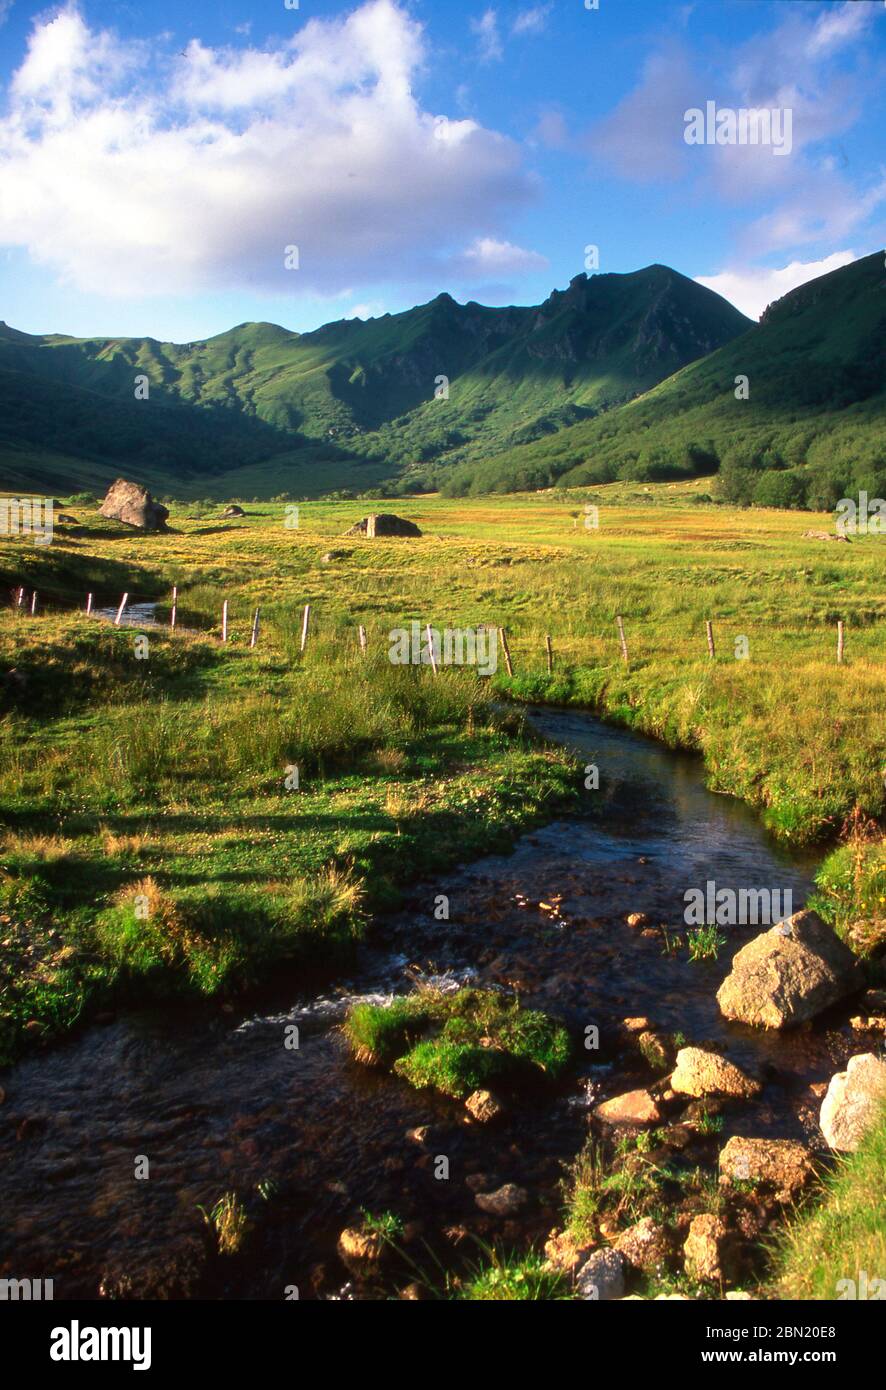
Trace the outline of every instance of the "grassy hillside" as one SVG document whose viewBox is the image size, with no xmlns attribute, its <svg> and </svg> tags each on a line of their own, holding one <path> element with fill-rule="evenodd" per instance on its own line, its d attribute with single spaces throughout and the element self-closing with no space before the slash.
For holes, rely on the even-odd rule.
<svg viewBox="0 0 886 1390">
<path fill-rule="evenodd" d="M 96 486 L 124 470 L 191 486 L 191 495 L 218 490 L 221 478 L 233 471 L 251 478 L 255 495 L 273 495 L 279 474 L 294 470 L 302 491 L 315 493 L 337 486 L 373 486 L 380 478 L 420 485 L 427 465 L 473 457 L 541 436 L 632 398 L 675 370 L 742 332 L 749 322 L 723 299 L 663 266 L 654 266 L 630 275 L 580 276 L 537 308 L 486 308 L 476 303 L 460 305 L 446 295 L 402 314 L 333 323 L 303 336 L 271 324 L 247 323 L 206 341 L 179 345 L 148 339 L 80 339 L 29 336 L 0 324 L 0 458 L 10 472 L 22 469 L 21 483 L 64 489 L 46 454 L 91 462 Z M 136 376 L 148 377 L 149 399 L 134 399 Z M 448 398 L 437 398 L 437 382 L 443 376 L 450 384 Z"/>
<path fill-rule="evenodd" d="M 765 505 L 831 508 L 839 498 L 865 488 L 871 496 L 886 492 L 886 273 L 881 252 L 801 286 L 770 307 L 759 324 L 705 358 L 686 367 L 637 400 L 594 421 L 575 425 L 551 438 L 516 449 L 480 465 L 459 469 L 446 488 L 454 494 L 546 486 L 556 479 L 568 485 L 604 483 L 617 478 L 651 481 L 720 472 L 718 491 L 725 500 Z M 736 378 L 748 377 L 748 399 L 736 398 Z"/>
</svg>

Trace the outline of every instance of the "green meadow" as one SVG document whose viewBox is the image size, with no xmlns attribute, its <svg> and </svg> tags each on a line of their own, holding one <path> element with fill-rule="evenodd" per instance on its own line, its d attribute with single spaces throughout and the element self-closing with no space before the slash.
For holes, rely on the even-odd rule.
<svg viewBox="0 0 886 1390">
<path fill-rule="evenodd" d="M 751 801 L 775 833 L 790 842 L 837 840 L 847 825 L 877 820 L 884 807 L 886 614 L 880 536 L 861 536 L 846 544 L 804 538 L 805 529 L 827 529 L 829 517 L 712 506 L 699 482 L 462 501 L 429 496 L 399 504 L 424 533 L 420 539 L 374 539 L 344 534 L 367 503 L 249 504 L 244 520 L 219 520 L 220 507 L 176 506 L 168 535 L 144 536 L 100 519 L 93 505 L 67 505 L 50 547 L 10 538 L 1 543 L 0 570 L 11 598 L 0 617 L 3 682 L 0 777 L 5 833 L 2 863 L 3 1051 L 46 1038 L 112 998 L 157 994 L 221 995 L 253 986 L 279 965 L 332 967 L 363 932 L 369 912 L 396 904 L 405 884 L 428 868 L 490 850 L 574 799 L 581 781 L 565 753 L 533 744 L 522 727 L 521 700 L 579 704 L 704 756 L 711 786 Z M 514 667 L 484 680 L 468 667 L 393 666 L 388 658 L 391 630 L 414 621 L 440 628 L 504 627 Z M 160 628 L 119 628 L 82 612 L 89 591 L 96 606 L 154 600 Z M 36 614 L 13 604 L 17 586 L 38 594 Z M 836 621 L 846 623 L 845 662 L 836 661 Z M 167 627 L 172 586 L 178 588 L 177 631 Z M 615 620 L 623 616 L 629 660 L 622 657 Z M 305 604 L 312 609 L 305 652 L 300 640 Z M 249 646 L 254 609 L 261 610 L 258 644 Z M 224 600 L 229 604 L 229 641 L 220 642 Z M 712 622 L 716 656 L 708 654 L 705 622 Z"/>
</svg>

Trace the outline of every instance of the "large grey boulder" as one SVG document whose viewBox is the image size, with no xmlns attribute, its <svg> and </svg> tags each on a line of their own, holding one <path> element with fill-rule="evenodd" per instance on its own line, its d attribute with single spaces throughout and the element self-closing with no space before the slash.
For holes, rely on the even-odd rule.
<svg viewBox="0 0 886 1390">
<path fill-rule="evenodd" d="M 374 514 L 362 519 L 347 531 L 345 535 L 356 535 L 361 534 L 371 538 L 384 536 L 419 537 L 423 534 L 415 524 L 405 519 L 392 514 Z"/>
<path fill-rule="evenodd" d="M 110 487 L 100 509 L 100 514 L 107 518 L 116 520 L 145 531 L 165 531 L 169 513 L 166 507 L 153 501 L 151 494 L 145 487 L 118 478 Z"/>
<path fill-rule="evenodd" d="M 616 1300 L 623 1297 L 625 1289 L 625 1259 L 621 1253 L 613 1249 L 601 1249 L 592 1254 L 580 1270 L 576 1279 L 576 1286 L 580 1297 L 585 1300 L 606 1301 Z"/>
<path fill-rule="evenodd" d="M 752 940 L 734 955 L 730 972 L 716 994 L 721 1012 L 729 1019 L 751 1025 L 777 1029 L 804 1022 L 859 988 L 862 980 L 856 958 L 827 925 L 812 911 L 801 911 Z"/>
<path fill-rule="evenodd" d="M 871 1053 L 854 1055 L 849 1061 L 846 1070 L 835 1074 L 832 1078 L 822 1104 L 820 1115 L 820 1126 L 830 1149 L 842 1152 L 854 1152 L 886 1106 L 886 1061 Z"/>
</svg>

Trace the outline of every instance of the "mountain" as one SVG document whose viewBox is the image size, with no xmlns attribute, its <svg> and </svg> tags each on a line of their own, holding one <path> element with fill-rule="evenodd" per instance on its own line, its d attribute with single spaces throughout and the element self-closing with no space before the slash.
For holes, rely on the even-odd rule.
<svg viewBox="0 0 886 1390">
<path fill-rule="evenodd" d="M 580 275 L 537 307 L 494 308 L 456 302 L 446 294 L 407 312 L 369 320 L 342 320 L 302 335 L 268 323 L 246 323 L 205 341 L 171 345 L 152 339 L 76 339 L 59 335 L 27 335 L 0 323 L 0 464 L 9 487 L 28 485 L 67 491 L 74 484 L 99 486 L 120 472 L 133 473 L 160 491 L 233 495 L 234 490 L 262 495 L 282 489 L 314 494 L 342 484 L 364 487 L 393 479 L 401 488 L 427 486 L 452 469 L 531 443 L 626 403 L 683 367 L 744 333 L 751 323 L 724 299 L 662 265 L 623 275 Z M 135 400 L 135 377 L 149 379 L 148 400 Z"/>
<path fill-rule="evenodd" d="M 455 470 L 445 488 L 453 494 L 533 487 L 598 484 L 618 478 L 653 480 L 719 471 L 718 492 L 727 501 L 831 509 L 839 498 L 865 490 L 872 496 L 886 494 L 886 270 L 882 251 L 802 285 L 768 307 L 758 325 L 672 375 L 639 398 L 593 420 L 565 428 L 552 438 L 501 452 L 497 457 Z M 747 377 L 747 399 L 735 383 Z"/>
</svg>

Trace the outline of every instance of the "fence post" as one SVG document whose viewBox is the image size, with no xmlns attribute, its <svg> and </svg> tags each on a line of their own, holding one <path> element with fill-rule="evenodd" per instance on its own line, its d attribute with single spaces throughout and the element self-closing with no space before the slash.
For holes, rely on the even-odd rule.
<svg viewBox="0 0 886 1390">
<path fill-rule="evenodd" d="M 38 595 L 36 589 L 33 593 L 32 598 L 30 609 L 31 615 L 34 615 L 36 612 Z"/>
<path fill-rule="evenodd" d="M 513 678 L 514 672 L 506 633 L 504 627 L 499 627 L 499 636 L 504 656 L 509 677 Z"/>
<path fill-rule="evenodd" d="M 546 634 L 545 641 L 546 645 L 547 665 L 548 674 L 552 676 L 553 670 L 553 657 L 551 636 Z"/>
<path fill-rule="evenodd" d="M 259 632 L 259 624 L 260 608 L 257 607 L 254 614 L 250 643 L 250 647 L 251 649 L 255 647 L 257 643 Z"/>
<path fill-rule="evenodd" d="M 844 657 L 845 633 L 843 620 L 839 620 L 837 624 L 837 662 L 842 665 Z"/>
<path fill-rule="evenodd" d="M 129 597 L 128 593 L 124 593 L 117 611 L 114 625 L 118 627 L 120 626 L 123 614 L 125 610 Z"/>
<path fill-rule="evenodd" d="M 715 647 L 712 623 L 709 619 L 706 623 L 706 632 L 708 651 L 711 659 L 715 659 Z"/>
<path fill-rule="evenodd" d="M 435 678 L 438 672 L 435 653 L 434 649 L 433 636 L 429 622 L 426 627 L 426 633 L 428 642 L 430 657 L 430 662 Z"/>
<path fill-rule="evenodd" d="M 365 656 L 367 649 L 367 636 L 365 627 L 361 624 L 359 627 L 359 642 L 361 653 Z"/>
<path fill-rule="evenodd" d="M 25 591 L 23 586 L 18 590 L 16 607 L 20 608 L 23 604 L 24 600 L 24 595 Z"/>
<path fill-rule="evenodd" d="M 226 644 L 228 633 L 228 600 L 223 601 L 222 622 L 222 642 Z"/>
<path fill-rule="evenodd" d="M 172 601 L 170 621 L 170 626 L 173 631 L 176 627 L 177 615 L 177 599 L 178 593 L 177 586 L 173 586 L 172 595 Z"/>
<path fill-rule="evenodd" d="M 618 615 L 616 619 L 623 661 L 628 662 L 629 657 L 622 616 Z"/>
<path fill-rule="evenodd" d="M 86 615 L 89 616 L 92 614 L 93 602 L 93 594 L 89 593 L 87 596 L 86 609 Z"/>
<path fill-rule="evenodd" d="M 311 604 L 306 604 L 304 608 L 301 638 L 300 652 L 303 654 L 306 648 L 309 630 L 311 608 Z"/>
</svg>

